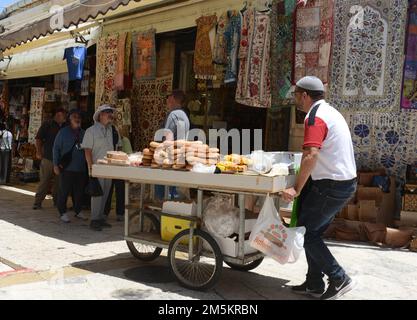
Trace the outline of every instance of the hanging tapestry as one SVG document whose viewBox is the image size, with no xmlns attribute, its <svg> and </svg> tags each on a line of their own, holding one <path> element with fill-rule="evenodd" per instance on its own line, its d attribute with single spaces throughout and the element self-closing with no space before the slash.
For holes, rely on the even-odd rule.
<svg viewBox="0 0 417 320">
<path fill-rule="evenodd" d="M 391 174 L 396 176 L 400 180 L 405 179 L 406 165 L 417 161 L 417 114 L 412 111 L 404 111 L 402 112 L 376 112 L 372 113 L 366 112 L 347 112 L 343 113 L 350 127 L 353 141 L 358 169 L 377 169 L 383 167 Z"/>
<path fill-rule="evenodd" d="M 295 22 L 295 51 L 293 81 L 294 84 L 303 77 L 308 75 L 320 78 L 324 83 L 328 83 L 329 65 L 332 43 L 333 21 L 333 16 L 334 0 L 310 0 L 305 6 L 302 2 L 296 7 Z"/>
<path fill-rule="evenodd" d="M 405 65 L 404 68 L 403 88 L 401 106 L 404 109 L 417 109 L 417 0 L 411 0 L 410 3 L 408 25 L 407 45 Z"/>
<path fill-rule="evenodd" d="M 171 76 L 144 81 L 134 83 L 132 101 L 132 123 L 139 125 L 136 128 L 132 133 L 132 139 L 135 150 L 144 150 L 154 138 L 155 132 L 162 127 L 167 113 L 166 102 L 166 97 L 168 92 L 172 91 L 172 85 L 173 77 Z"/>
<path fill-rule="evenodd" d="M 28 143 L 34 143 L 38 131 L 42 124 L 42 119 L 44 110 L 43 109 L 45 105 L 45 88 L 31 87 L 30 105 L 29 116 L 28 139 Z"/>
<path fill-rule="evenodd" d="M 64 96 L 64 98 L 61 98 L 61 102 L 62 101 L 66 100 L 65 96 L 67 96 L 68 92 L 69 79 L 68 74 L 69 73 L 64 73 L 60 74 L 55 74 L 54 77 L 54 89 L 57 94 L 57 95 Z"/>
<path fill-rule="evenodd" d="M 213 54 L 213 62 L 216 64 L 224 65 L 227 63 L 226 46 L 226 39 L 225 34 L 227 27 L 228 29 L 229 21 L 229 17 L 227 12 L 224 12 L 219 18 L 219 20 L 217 26 L 217 31 L 215 40 L 215 44 Z"/>
<path fill-rule="evenodd" d="M 292 99 L 288 96 L 292 85 L 292 76 L 294 56 L 294 50 L 293 46 L 294 38 L 294 22 L 295 0 L 273 0 L 272 4 L 271 23 L 271 82 L 272 108 L 278 108 L 284 105 L 289 104 Z"/>
<path fill-rule="evenodd" d="M 131 119 L 131 108 L 130 99 L 126 98 L 128 99 L 119 99 L 117 104 L 116 107 L 116 117 L 117 125 L 120 126 L 129 126 L 129 128 L 132 124 Z"/>
<path fill-rule="evenodd" d="M 124 58 L 125 60 L 126 39 L 126 33 L 123 33 L 119 35 L 117 52 L 117 62 L 116 66 L 115 83 L 115 89 L 119 91 L 123 91 L 124 89 L 124 73 L 125 63 Z"/>
<path fill-rule="evenodd" d="M 240 38 L 242 19 L 241 13 L 238 11 L 228 11 L 229 23 L 227 27 L 225 32 L 226 46 L 226 69 L 224 79 L 224 83 L 231 83 L 237 81 L 238 71 L 238 53 L 240 42 Z"/>
<path fill-rule="evenodd" d="M 236 93 L 236 102 L 245 105 L 254 107 L 267 108 L 271 107 L 270 66 L 270 39 L 271 35 L 270 20 L 270 13 L 257 11 L 249 9 L 244 13 L 242 30 L 241 30 L 240 61 L 238 83 Z"/>
<path fill-rule="evenodd" d="M 134 33 L 132 41 L 133 50 L 134 68 L 134 73 L 135 79 L 139 81 L 144 80 L 150 80 L 156 78 L 156 45 L 155 40 L 156 30 L 152 29 L 147 31 L 143 32 Z"/>
<path fill-rule="evenodd" d="M 381 0 L 377 1 L 367 0 L 336 0 L 335 7 L 335 25 L 333 47 L 333 57 L 331 67 L 331 79 L 330 100 L 335 107 L 341 110 L 351 110 L 387 112 L 398 110 L 400 103 L 400 97 L 403 68 L 403 55 L 408 2 L 401 0 Z"/>
<path fill-rule="evenodd" d="M 162 77 L 172 75 L 174 72 L 175 55 L 176 49 L 175 42 L 170 40 L 161 41 L 159 50 L 157 56 L 157 77 Z"/>
<path fill-rule="evenodd" d="M 212 53 L 214 42 L 210 39 L 210 35 L 215 29 L 217 18 L 216 14 L 211 16 L 203 16 L 196 20 L 197 26 L 197 34 L 195 50 L 194 57 L 194 72 L 197 79 L 204 79 L 211 80 L 215 78 L 215 72 L 213 62 L 213 51 Z"/>
<path fill-rule="evenodd" d="M 115 78 L 118 50 L 118 35 L 113 35 L 99 39 L 97 49 L 96 85 L 96 108 L 101 105 L 108 104 L 116 105 L 117 101 L 117 93 L 114 82 Z"/>
<path fill-rule="evenodd" d="M 83 96 L 88 96 L 89 94 L 89 90 L 90 84 L 89 86 L 90 78 L 90 72 L 89 70 L 85 70 L 83 74 L 83 78 L 81 82 L 81 88 L 80 95 Z"/>
<path fill-rule="evenodd" d="M 125 76 L 130 74 L 131 59 L 132 43 L 132 33 L 130 32 L 129 31 L 126 35 L 125 47 L 124 56 L 124 72 Z"/>
</svg>

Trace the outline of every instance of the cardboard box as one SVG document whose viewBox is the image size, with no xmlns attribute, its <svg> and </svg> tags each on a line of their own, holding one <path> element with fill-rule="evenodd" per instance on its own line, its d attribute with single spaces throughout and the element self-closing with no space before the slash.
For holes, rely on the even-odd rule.
<svg viewBox="0 0 417 320">
<path fill-rule="evenodd" d="M 188 203 L 186 202 L 166 201 L 163 204 L 162 208 L 162 212 L 169 214 L 177 215 L 188 216 L 196 215 L 196 204 L 193 202 Z"/>
<path fill-rule="evenodd" d="M 378 213 L 376 222 L 378 223 L 382 223 L 388 226 L 392 226 L 394 221 L 395 209 L 396 187 L 396 182 L 394 177 L 390 177 L 390 192 L 388 193 L 382 193 L 382 200 L 379 211 Z"/>
<path fill-rule="evenodd" d="M 411 211 L 401 211 L 400 225 L 403 226 L 417 227 L 417 212 Z"/>
<path fill-rule="evenodd" d="M 358 175 L 358 184 L 365 187 L 371 187 L 372 185 L 372 181 L 374 176 L 377 175 L 375 172 L 359 172 Z"/>
<path fill-rule="evenodd" d="M 359 202 L 359 208 L 358 213 L 359 217 L 359 221 L 366 222 L 376 222 L 379 211 L 379 209 L 376 205 L 376 204 L 374 200 L 362 200 L 360 201 Z"/>
<path fill-rule="evenodd" d="M 225 238 L 219 237 L 214 236 L 213 238 L 215 239 L 221 250 L 222 254 L 227 256 L 234 257 L 238 257 L 238 250 L 239 243 L 233 239 L 229 238 Z M 244 243 L 244 255 L 249 254 L 257 252 L 257 250 L 251 247 L 248 239 Z"/>
<path fill-rule="evenodd" d="M 359 221 L 359 210 L 358 205 L 354 205 L 350 204 L 347 207 L 347 219 L 353 221 Z"/>
<path fill-rule="evenodd" d="M 367 187 L 359 186 L 357 190 L 357 197 L 358 201 L 365 200 L 374 200 L 376 204 L 376 206 L 380 207 L 383 199 L 383 191 L 378 187 Z"/>
</svg>

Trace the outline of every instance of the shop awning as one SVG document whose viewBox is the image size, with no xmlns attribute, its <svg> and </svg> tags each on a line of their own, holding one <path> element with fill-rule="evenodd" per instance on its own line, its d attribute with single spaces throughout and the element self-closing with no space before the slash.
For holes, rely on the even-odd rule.
<svg viewBox="0 0 417 320">
<path fill-rule="evenodd" d="M 99 14 L 104 15 L 110 10 L 114 10 L 122 5 L 126 5 L 131 1 L 139 2 L 141 0 L 51 0 L 47 1 L 40 1 L 39 5 L 17 13 L 0 21 L 0 48 L 0 52 L 25 42 L 29 41 L 54 32 L 88 20 L 96 18 Z"/>
<path fill-rule="evenodd" d="M 41 42 L 43 45 L 11 55 L 11 60 L 7 59 L 0 61 L 0 70 L 4 70 L 0 74 L 0 80 L 26 78 L 40 76 L 50 75 L 68 72 L 67 67 L 67 61 L 62 59 L 66 48 L 71 47 L 78 46 L 75 40 L 69 36 L 65 39 L 53 42 L 47 41 L 50 36 L 31 42 L 34 43 Z M 93 27 L 89 29 L 89 34 L 85 34 L 84 38 L 89 41 L 89 45 L 93 45 L 100 34 L 99 27 Z"/>
</svg>

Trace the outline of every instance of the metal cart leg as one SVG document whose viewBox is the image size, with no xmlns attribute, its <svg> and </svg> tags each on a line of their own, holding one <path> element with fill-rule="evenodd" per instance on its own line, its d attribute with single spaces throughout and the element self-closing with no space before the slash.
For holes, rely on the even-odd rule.
<svg viewBox="0 0 417 320">
<path fill-rule="evenodd" d="M 169 188 L 171 187 L 167 186 L 164 186 L 164 200 L 172 200 L 170 199 Z"/>
<path fill-rule="evenodd" d="M 201 220 L 202 219 L 203 209 L 203 190 L 198 189 L 200 190 L 197 191 L 197 218 L 198 216 Z"/>
<path fill-rule="evenodd" d="M 144 212 L 144 201 L 146 184 L 141 184 L 140 194 L 140 198 L 139 215 L 139 227 L 140 232 L 143 232 L 143 228 Z"/>
<path fill-rule="evenodd" d="M 130 184 L 129 181 L 126 181 L 125 184 L 125 216 L 124 227 L 124 231 L 125 237 L 128 237 L 129 235 L 129 203 L 130 205 L 129 198 L 129 188 Z"/>
<path fill-rule="evenodd" d="M 239 213 L 240 211 L 239 220 L 239 234 L 238 253 L 238 257 L 242 259 L 244 259 L 244 252 L 245 232 L 245 217 L 246 219 L 245 210 L 245 195 L 243 194 L 239 194 Z"/>
</svg>

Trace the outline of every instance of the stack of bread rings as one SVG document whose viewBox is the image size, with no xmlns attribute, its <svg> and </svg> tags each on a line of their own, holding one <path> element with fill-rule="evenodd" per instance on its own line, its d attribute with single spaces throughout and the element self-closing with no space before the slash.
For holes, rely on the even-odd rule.
<svg viewBox="0 0 417 320">
<path fill-rule="evenodd" d="M 142 162 L 143 166 L 148 166 L 146 167 L 154 166 L 155 168 L 156 163 L 154 160 L 154 158 L 155 150 L 162 144 L 155 142 L 151 142 L 149 148 L 145 148 L 143 151 L 143 158 Z"/>
<path fill-rule="evenodd" d="M 174 141 L 166 141 L 162 143 L 155 142 L 151 142 L 149 147 L 143 151 L 144 156 L 143 161 L 143 166 L 150 166 L 153 168 L 157 168 L 181 170 L 191 170 L 195 164 L 200 163 L 206 165 L 216 165 L 220 159 L 219 149 L 210 147 L 200 141 L 195 141 L 178 140 Z"/>
</svg>

